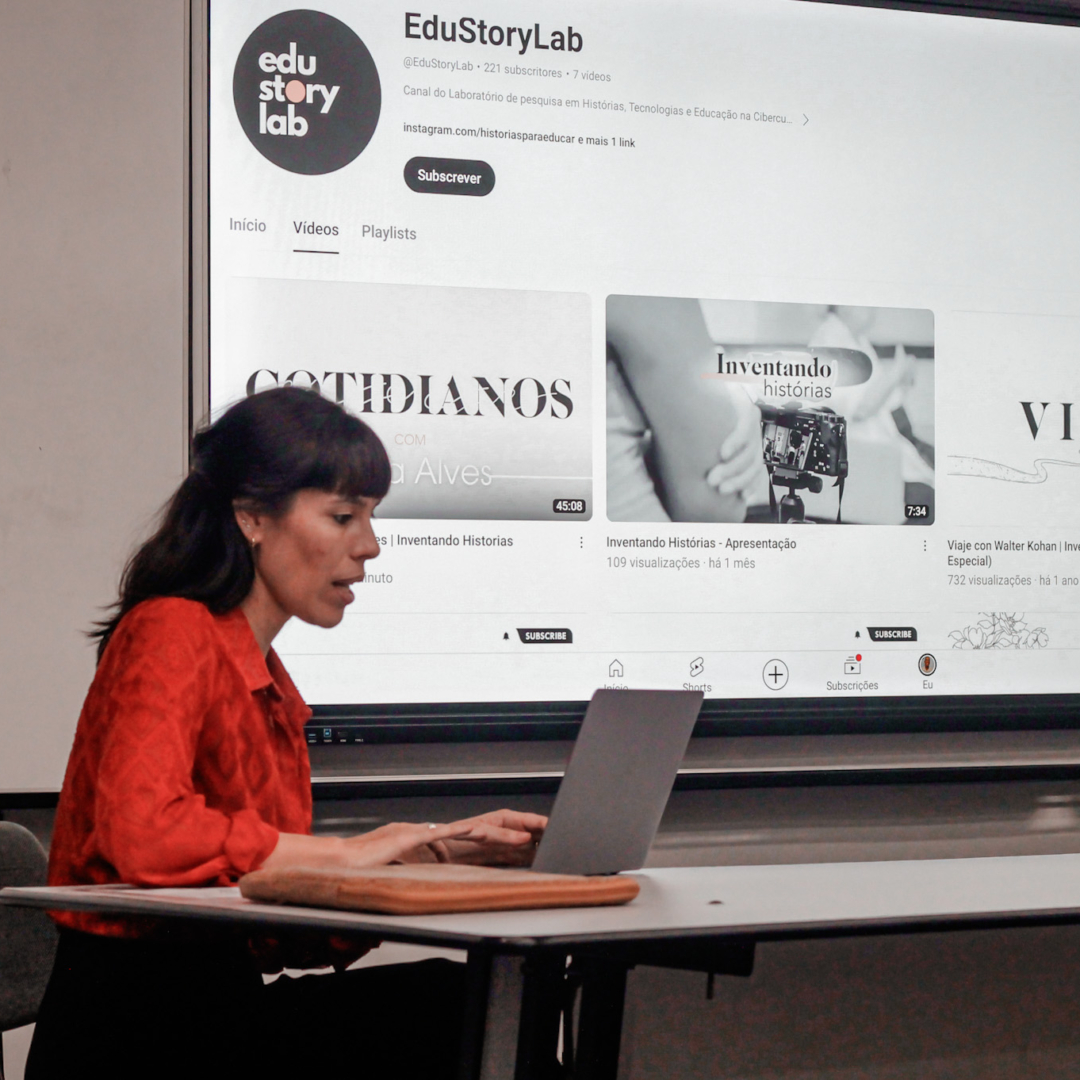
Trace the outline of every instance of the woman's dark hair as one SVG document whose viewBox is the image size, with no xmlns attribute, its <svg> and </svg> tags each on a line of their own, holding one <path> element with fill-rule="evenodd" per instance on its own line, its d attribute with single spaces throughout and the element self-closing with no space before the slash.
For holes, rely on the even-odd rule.
<svg viewBox="0 0 1080 1080">
<path fill-rule="evenodd" d="M 162 511 L 160 527 L 130 558 L 123 572 L 113 615 L 97 624 L 90 636 L 98 640 L 98 660 L 121 618 L 139 602 L 154 597 L 181 597 L 200 601 L 217 615 L 233 609 L 247 596 L 254 582 L 254 555 L 236 521 L 234 505 L 272 515 L 285 513 L 300 489 L 318 489 L 352 498 L 384 496 L 390 487 L 390 464 L 381 441 L 362 421 L 316 393 L 292 387 L 266 389 L 232 406 L 218 420 L 194 436 L 191 470 Z"/>
</svg>

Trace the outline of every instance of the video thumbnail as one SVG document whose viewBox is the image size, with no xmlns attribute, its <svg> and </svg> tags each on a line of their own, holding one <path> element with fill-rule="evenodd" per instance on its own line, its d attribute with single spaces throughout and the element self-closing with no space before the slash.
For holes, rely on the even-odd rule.
<svg viewBox="0 0 1080 1080">
<path fill-rule="evenodd" d="M 381 436 L 392 461 L 392 485 L 377 514 L 387 518 L 587 520 L 592 513 L 591 348 L 591 313 L 588 297 L 581 294 L 270 279 L 240 279 L 229 282 L 232 324 L 247 328 L 216 353 L 212 369 L 213 401 L 223 403 L 274 385 L 291 384 L 322 392 L 365 420 Z"/>
<path fill-rule="evenodd" d="M 607 300 L 607 516 L 614 521 L 703 521 L 790 524 L 930 524 L 935 515 L 934 320 L 930 310 L 612 295 Z"/>
</svg>

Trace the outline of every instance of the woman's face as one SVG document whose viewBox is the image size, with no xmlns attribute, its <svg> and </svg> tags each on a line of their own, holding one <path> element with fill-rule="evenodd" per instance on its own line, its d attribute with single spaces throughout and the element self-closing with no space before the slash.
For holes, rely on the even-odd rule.
<svg viewBox="0 0 1080 1080">
<path fill-rule="evenodd" d="M 378 499 L 362 497 L 356 500 L 315 489 L 301 489 L 286 513 L 276 517 L 239 511 L 236 517 L 246 536 L 256 544 L 255 564 L 257 581 L 285 619 L 292 616 L 324 628 L 336 626 L 354 597 L 350 586 L 363 579 L 365 562 L 378 556 L 380 549 L 370 521 Z"/>
</svg>

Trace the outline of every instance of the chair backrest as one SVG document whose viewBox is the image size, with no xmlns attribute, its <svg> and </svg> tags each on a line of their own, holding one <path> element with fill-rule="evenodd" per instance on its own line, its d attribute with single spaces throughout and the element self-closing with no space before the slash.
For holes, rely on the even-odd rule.
<svg viewBox="0 0 1080 1080">
<path fill-rule="evenodd" d="M 51 972 L 57 941 L 57 930 L 44 911 L 3 905 L 0 909 L 0 1032 L 30 1023 L 35 1019 Z M 28 830 L 15 823 L 0 821 L 0 887 L 42 885 L 47 881 L 47 857 L 40 843 Z"/>
</svg>

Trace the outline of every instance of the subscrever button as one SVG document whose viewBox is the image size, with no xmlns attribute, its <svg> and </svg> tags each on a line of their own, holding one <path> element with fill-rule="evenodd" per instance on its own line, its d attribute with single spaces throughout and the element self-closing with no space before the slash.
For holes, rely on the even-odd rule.
<svg viewBox="0 0 1080 1080">
<path fill-rule="evenodd" d="M 404 171 L 405 182 L 413 191 L 424 193 L 482 196 L 487 195 L 495 186 L 495 175 L 491 166 L 485 161 L 445 158 L 414 157 L 407 162 Z"/>
</svg>

